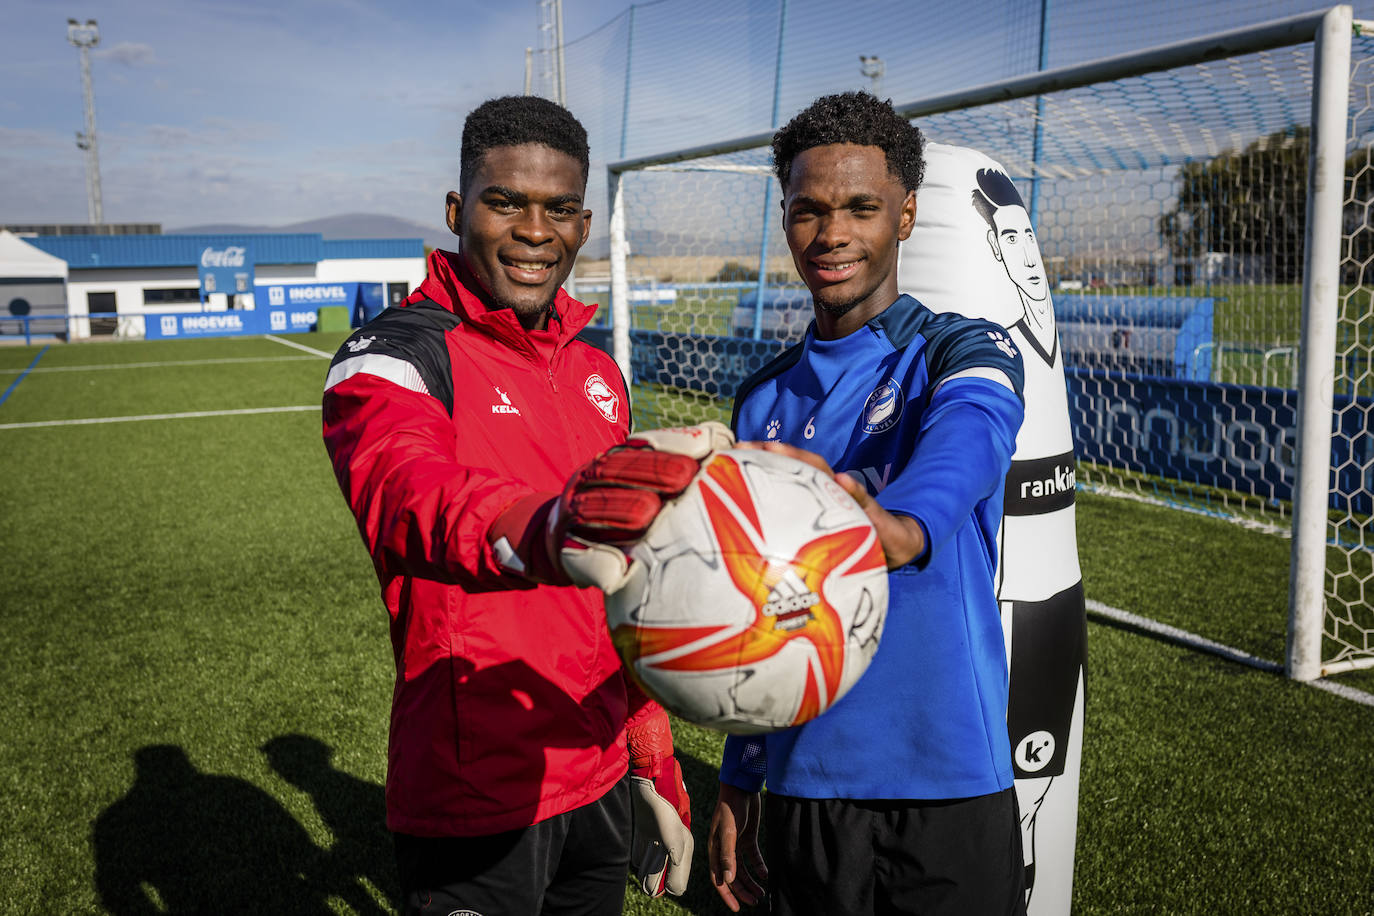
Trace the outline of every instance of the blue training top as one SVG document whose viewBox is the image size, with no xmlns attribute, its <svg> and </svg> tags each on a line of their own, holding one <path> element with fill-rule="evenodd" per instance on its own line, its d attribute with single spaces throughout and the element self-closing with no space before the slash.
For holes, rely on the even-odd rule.
<svg viewBox="0 0 1374 916">
<path fill-rule="evenodd" d="M 926 553 L 889 574 L 889 604 L 882 640 L 868 670 L 841 700 L 812 722 L 765 736 L 727 737 L 720 779 L 750 792 L 766 783 L 771 791 L 799 797 L 869 799 L 946 799 L 989 794 L 1013 786 L 1013 774 L 1006 723 L 1008 673 L 1002 625 L 993 585 L 1003 485 L 1023 417 L 1021 357 L 1000 325 L 951 313 L 935 314 L 910 296 L 904 296 L 857 331 L 839 340 L 816 339 L 814 321 L 804 339 L 745 381 L 736 396 L 734 426 L 740 440 L 779 440 L 821 454 L 833 468 L 861 479 L 885 510 L 917 519 L 927 535 Z"/>
</svg>

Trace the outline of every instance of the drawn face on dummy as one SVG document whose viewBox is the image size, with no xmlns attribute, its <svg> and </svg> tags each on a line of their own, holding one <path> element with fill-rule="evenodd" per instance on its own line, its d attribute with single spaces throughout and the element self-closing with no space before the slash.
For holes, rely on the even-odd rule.
<svg viewBox="0 0 1374 916">
<path fill-rule="evenodd" d="M 1048 289 L 1040 249 L 1027 211 L 1023 206 L 1008 204 L 997 208 L 993 214 L 994 229 L 989 230 L 988 237 L 995 256 L 1002 262 L 1009 276 L 1021 292 L 1028 316 L 1037 319 L 1042 325 L 1049 306 Z"/>
<path fill-rule="evenodd" d="M 1043 335 L 1053 326 L 1053 313 L 1042 257 L 1029 214 L 1019 193 L 1008 175 L 995 169 L 980 169 L 976 176 L 978 188 L 973 191 L 972 203 L 988 225 L 987 240 L 993 255 L 1001 263 L 1018 290 L 1027 322 Z"/>
</svg>

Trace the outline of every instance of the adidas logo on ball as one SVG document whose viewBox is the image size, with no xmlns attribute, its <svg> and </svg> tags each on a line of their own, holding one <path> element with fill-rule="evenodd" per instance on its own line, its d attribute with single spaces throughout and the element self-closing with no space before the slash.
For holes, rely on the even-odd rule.
<svg viewBox="0 0 1374 916">
<path fill-rule="evenodd" d="M 775 628 L 790 629 L 804 625 L 812 618 L 809 609 L 820 603 L 820 597 L 815 593 L 807 589 L 793 571 L 789 570 L 783 580 L 788 587 L 785 593 L 775 588 L 763 609 L 764 615 L 775 617 Z"/>
</svg>

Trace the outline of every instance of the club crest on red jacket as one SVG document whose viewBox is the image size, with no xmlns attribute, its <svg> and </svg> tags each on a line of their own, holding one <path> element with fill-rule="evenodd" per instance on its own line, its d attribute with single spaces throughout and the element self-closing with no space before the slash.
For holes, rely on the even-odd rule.
<svg viewBox="0 0 1374 916">
<path fill-rule="evenodd" d="M 607 421 L 613 423 L 617 422 L 620 399 L 611 388 L 599 374 L 594 373 L 588 377 L 584 386 L 584 392 L 589 401 L 597 408 Z"/>
</svg>

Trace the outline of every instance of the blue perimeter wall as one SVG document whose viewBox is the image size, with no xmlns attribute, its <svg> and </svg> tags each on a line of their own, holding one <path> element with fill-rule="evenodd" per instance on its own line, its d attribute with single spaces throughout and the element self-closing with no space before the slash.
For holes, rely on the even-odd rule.
<svg viewBox="0 0 1374 916">
<path fill-rule="evenodd" d="M 1076 458 L 1123 469 L 1250 494 L 1272 502 L 1292 500 L 1297 433 L 1297 392 L 1288 389 L 1224 384 L 1099 370 L 1067 369 L 1065 373 Z M 786 348 L 782 342 L 632 330 L 633 381 L 711 395 L 731 402 L 741 382 Z M 1335 397 L 1340 427 L 1333 418 L 1331 509 L 1367 514 L 1374 512 L 1374 425 L 1374 398 Z M 579 336 L 608 353 L 612 352 L 610 328 L 589 327 Z M 1354 403 L 1356 410 L 1340 410 Z"/>
</svg>

